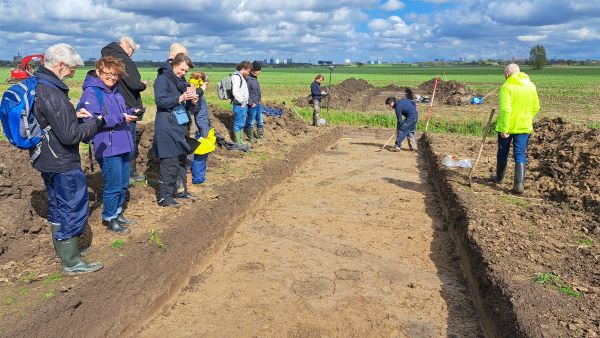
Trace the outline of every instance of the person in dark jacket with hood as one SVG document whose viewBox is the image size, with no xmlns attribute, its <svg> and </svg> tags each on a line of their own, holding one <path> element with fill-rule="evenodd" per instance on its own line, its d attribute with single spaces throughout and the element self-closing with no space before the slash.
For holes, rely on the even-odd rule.
<svg viewBox="0 0 600 338">
<path fill-rule="evenodd" d="M 33 167 L 41 173 L 48 196 L 48 219 L 50 223 L 55 250 L 62 263 L 64 274 L 78 274 L 96 271 L 103 267 L 102 263 L 88 263 L 82 260 L 78 240 L 83 231 L 88 218 L 89 209 L 86 177 L 81 168 L 79 149 L 79 143 L 91 139 L 104 122 L 102 116 L 80 123 L 78 119 L 88 118 L 92 115 L 84 109 L 75 110 L 68 97 L 69 89 L 62 80 L 73 76 L 77 67 L 84 65 L 81 57 L 71 46 L 61 43 L 49 47 L 45 52 L 45 65 L 40 67 L 33 75 L 39 80 L 36 89 L 36 102 L 34 106 L 34 114 L 42 128 L 51 127 L 48 136 L 42 140 L 40 156 L 33 162 Z"/>
<path fill-rule="evenodd" d="M 193 67 L 193 63 L 186 54 L 179 53 L 171 61 L 167 62 L 158 69 L 158 76 L 154 84 L 154 90 L 157 109 L 153 143 L 156 155 L 160 159 L 159 178 L 158 205 L 169 207 L 180 207 L 174 198 L 195 198 L 186 189 L 181 193 L 176 193 L 177 187 L 177 178 L 180 172 L 186 168 L 187 153 L 191 150 L 186 140 L 187 126 L 189 120 L 186 110 L 192 104 L 196 104 L 199 98 L 195 91 L 187 91 L 188 86 L 184 77 L 188 70 Z"/>
<path fill-rule="evenodd" d="M 112 56 L 122 61 L 125 67 L 125 72 L 120 75 L 117 84 L 117 88 L 123 97 L 127 108 L 132 110 L 133 114 L 138 116 L 138 120 L 142 118 L 145 109 L 142 101 L 141 94 L 146 88 L 146 83 L 141 80 L 141 76 L 135 63 L 133 62 L 132 57 L 138 47 L 132 38 L 125 36 L 119 38 L 118 43 L 112 42 L 100 50 L 102 56 Z M 134 148 L 130 154 L 130 176 L 133 181 L 144 181 L 145 177 L 138 173 L 136 163 L 137 141 L 137 121 L 132 121 L 128 123 L 133 140 Z"/>
<path fill-rule="evenodd" d="M 254 124 L 256 121 L 257 129 L 257 137 L 259 141 L 264 141 L 264 129 L 262 111 L 261 90 L 258 78 L 261 72 L 261 63 L 255 60 L 252 64 L 252 69 L 249 75 L 246 79 L 249 94 L 248 105 L 248 111 L 245 129 L 244 130 L 249 142 L 253 144 L 253 134 Z"/>
<path fill-rule="evenodd" d="M 324 77 L 322 74 L 318 74 L 315 79 L 311 84 L 311 98 L 313 106 L 313 113 L 312 126 L 318 126 L 319 121 L 320 107 L 320 103 L 323 96 L 327 94 L 326 92 L 322 91 L 320 85 L 324 81 Z"/>
<path fill-rule="evenodd" d="M 409 88 L 405 88 L 405 98 L 397 100 L 395 97 L 388 97 L 385 102 L 386 105 L 395 110 L 397 118 L 397 136 L 395 144 L 395 150 L 397 151 L 401 150 L 401 144 L 404 139 L 408 138 L 409 149 L 413 151 L 417 150 L 416 138 L 414 133 L 415 131 L 418 119 L 418 112 L 414 100 L 414 96 L 412 92 Z"/>
<path fill-rule="evenodd" d="M 95 116 L 103 116 L 106 123 L 93 138 L 93 144 L 96 158 L 101 167 L 104 185 L 103 190 L 103 199 L 102 222 L 112 231 L 122 234 L 126 234 L 130 231 L 123 225 L 136 223 L 134 221 L 126 219 L 123 214 L 123 206 L 129 185 L 130 169 L 129 157 L 134 147 L 130 130 L 128 124 L 138 120 L 133 108 L 126 109 L 125 100 L 117 88 L 119 78 L 125 70 L 124 64 L 117 58 L 110 56 L 104 56 L 97 61 L 95 70 L 89 71 L 83 85 L 83 93 L 79 103 L 79 107 L 84 107 Z"/>
</svg>

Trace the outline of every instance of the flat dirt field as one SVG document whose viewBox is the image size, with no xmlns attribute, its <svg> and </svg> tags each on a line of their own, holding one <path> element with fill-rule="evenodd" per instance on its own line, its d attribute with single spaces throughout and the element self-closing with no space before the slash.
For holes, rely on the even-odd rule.
<svg viewBox="0 0 600 338">
<path fill-rule="evenodd" d="M 374 133 L 349 132 L 331 149 L 313 158 L 280 187 L 241 224 L 223 250 L 206 265 L 198 266 L 197 272 L 181 292 L 164 306 L 148 324 L 133 332 L 132 336 L 156 337 L 348 337 L 476 337 L 482 334 L 450 235 L 436 203 L 434 191 L 427 181 L 427 171 L 415 152 L 373 152 L 382 142 Z"/>
</svg>

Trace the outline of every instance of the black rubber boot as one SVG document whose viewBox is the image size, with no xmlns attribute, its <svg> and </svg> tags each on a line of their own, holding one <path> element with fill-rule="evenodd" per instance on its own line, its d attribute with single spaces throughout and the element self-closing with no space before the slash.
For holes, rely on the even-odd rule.
<svg viewBox="0 0 600 338">
<path fill-rule="evenodd" d="M 81 274 L 97 271 L 103 268 L 103 264 L 99 262 L 93 263 L 88 263 L 82 260 L 80 254 L 78 240 L 78 236 L 70 239 L 61 241 L 54 241 L 55 248 L 63 266 L 63 272 L 68 275 Z"/>
<path fill-rule="evenodd" d="M 524 191 L 524 186 L 525 172 L 526 164 L 524 163 L 515 163 L 515 171 L 514 178 L 513 193 L 518 194 L 522 194 Z"/>
<path fill-rule="evenodd" d="M 55 238 L 54 234 L 60 230 L 60 224 L 56 223 L 51 223 L 51 227 L 52 237 L 55 249 L 56 255 L 59 256 L 58 253 L 58 251 L 56 249 L 57 246 L 56 245 L 57 240 Z M 91 247 L 86 247 L 88 248 L 80 248 L 80 255 L 83 256 L 89 255 L 92 252 Z"/>
<path fill-rule="evenodd" d="M 507 167 L 507 162 L 503 162 L 505 163 L 497 163 L 496 173 L 495 174 L 491 174 L 490 178 L 492 182 L 499 183 L 502 181 L 505 175 L 506 165 Z"/>
<path fill-rule="evenodd" d="M 119 234 L 127 234 L 130 232 L 128 228 L 124 227 L 123 225 L 119 223 L 118 218 L 113 218 L 112 220 L 108 221 L 103 220 L 102 222 L 108 229 L 109 230 Z"/>
<path fill-rule="evenodd" d="M 123 214 L 124 213 L 122 213 L 118 215 L 117 220 L 120 224 L 125 225 L 132 225 L 137 224 L 137 222 L 133 220 L 125 218 Z"/>
</svg>

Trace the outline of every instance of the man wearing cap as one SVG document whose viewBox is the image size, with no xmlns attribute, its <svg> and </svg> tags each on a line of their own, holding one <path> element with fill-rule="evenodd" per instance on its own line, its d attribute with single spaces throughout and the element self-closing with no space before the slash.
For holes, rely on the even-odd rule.
<svg viewBox="0 0 600 338">
<path fill-rule="evenodd" d="M 255 120 L 257 127 L 257 137 L 260 143 L 264 140 L 264 131 L 262 111 L 261 92 L 259 81 L 257 79 L 261 72 L 261 64 L 257 61 L 252 62 L 252 68 L 249 75 L 246 79 L 249 94 L 247 119 L 244 131 L 249 142 L 253 144 L 253 132 Z"/>
</svg>

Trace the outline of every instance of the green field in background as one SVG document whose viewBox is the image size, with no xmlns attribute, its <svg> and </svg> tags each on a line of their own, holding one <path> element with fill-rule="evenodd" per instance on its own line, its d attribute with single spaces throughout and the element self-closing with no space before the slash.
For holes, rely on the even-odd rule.
<svg viewBox="0 0 600 338">
<path fill-rule="evenodd" d="M 331 74 L 331 84 L 337 84 L 349 78 L 357 78 L 366 80 L 376 86 L 383 86 L 391 84 L 414 87 L 437 76 L 445 80 L 454 80 L 464 83 L 480 94 L 494 93 L 483 107 L 472 106 L 454 107 L 439 105 L 434 106 L 434 120 L 439 124 L 458 124 L 470 130 L 473 123 L 482 124 L 491 107 L 498 106 L 494 90 L 504 82 L 502 66 L 422 67 L 403 65 L 366 65 L 361 67 L 353 66 L 337 66 Z M 535 71 L 526 67 L 522 68 L 537 85 L 542 107 L 540 114 L 550 117 L 561 116 L 569 120 L 595 126 L 600 125 L 600 67 L 573 66 L 575 67 L 548 67 L 541 71 Z M 308 95 L 310 83 L 319 72 L 325 76 L 324 88 L 328 86 L 330 73 L 327 67 L 286 68 L 272 68 L 264 65 L 260 79 L 264 101 L 285 102 L 306 119 L 310 114 L 310 109 L 295 107 L 292 103 L 292 99 Z M 392 127 L 395 123 L 395 118 L 391 111 L 387 114 L 377 113 L 365 116 L 358 110 L 341 111 L 330 109 L 329 122 L 334 123 L 378 127 Z M 216 82 L 234 71 L 233 69 L 196 67 L 192 70 L 202 70 L 209 75 L 210 86 L 207 95 L 207 101 L 226 109 L 230 106 L 228 101 L 219 100 L 215 90 Z M 142 79 L 149 81 L 149 87 L 143 94 L 143 101 L 149 112 L 145 117 L 144 121 L 151 121 L 155 110 L 154 96 L 152 86 L 156 73 L 156 68 L 140 68 Z M 76 101 L 81 95 L 81 85 L 86 73 L 92 67 L 83 67 L 77 70 L 74 78 L 66 81 L 71 89 L 69 96 Z M 9 69 L 0 67 L 0 79 L 4 81 L 9 75 Z M 424 117 L 427 107 L 419 106 L 420 113 Z M 0 93 L 9 86 L 5 83 L 0 83 Z M 458 128 L 448 128 L 450 132 Z"/>
</svg>

